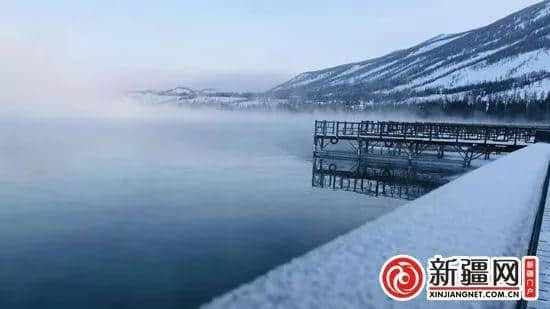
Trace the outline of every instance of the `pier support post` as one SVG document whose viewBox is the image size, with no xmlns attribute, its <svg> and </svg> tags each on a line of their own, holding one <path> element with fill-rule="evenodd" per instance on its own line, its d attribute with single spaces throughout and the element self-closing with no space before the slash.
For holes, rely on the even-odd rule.
<svg viewBox="0 0 550 309">
<path fill-rule="evenodd" d="M 465 151 L 464 156 L 464 162 L 463 167 L 467 168 L 471 167 L 471 163 L 473 156 L 473 150 L 469 149 Z"/>
<path fill-rule="evenodd" d="M 443 145 L 438 145 L 437 157 L 440 159 L 442 159 L 444 156 L 444 152 L 445 146 Z"/>
</svg>

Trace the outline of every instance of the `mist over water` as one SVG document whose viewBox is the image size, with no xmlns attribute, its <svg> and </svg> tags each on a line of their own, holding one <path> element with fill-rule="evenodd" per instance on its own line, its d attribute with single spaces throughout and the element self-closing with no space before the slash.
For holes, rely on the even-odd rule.
<svg viewBox="0 0 550 309">
<path fill-rule="evenodd" d="M 0 301 L 0 308 L 193 308 L 290 260 L 402 205 L 404 201 L 312 188 L 312 139 L 314 120 L 417 120 L 408 114 L 353 115 L 334 113 L 225 112 L 208 109 L 193 109 L 164 105 L 140 105 L 128 100 L 123 93 L 132 88 L 111 75 L 90 73 L 34 48 L 0 49 L 0 62 L 7 73 L 0 76 L 0 243 L 0 283 Z"/>
<path fill-rule="evenodd" d="M 164 105 L 141 105 L 128 100 L 112 75 L 100 78 L 41 53 L 23 48 L 19 50 L 0 50 L 0 55 L 11 55 L 15 62 L 2 60 L 4 67 L 13 74 L 0 85 L 0 240 L 0 283 L 0 301 L 1 308 L 193 308 L 290 260 L 402 205 L 405 201 L 312 188 L 312 139 L 314 120 L 352 120 L 373 119 L 412 120 L 410 115 L 350 115 L 335 113 L 226 112 L 209 109 L 193 109 Z"/>
<path fill-rule="evenodd" d="M 264 91 L 288 80 L 299 73 L 370 58 L 433 37 L 433 18 L 425 18 L 428 32 L 420 33 L 421 27 L 410 27 L 407 19 L 422 20 L 410 11 L 392 4 L 373 9 L 372 3 L 324 6 L 289 2 L 276 5 L 248 2 L 215 5 L 202 3 L 69 2 L 40 4 L 16 0 L 3 6 L 3 26 L 0 30 L 0 260 L 0 309 L 194 308 L 289 261 L 403 205 L 407 201 L 367 195 L 360 180 L 361 193 L 336 191 L 336 178 L 324 177 L 331 172 L 347 173 L 343 168 L 348 163 L 353 177 L 372 168 L 354 161 L 337 166 L 331 161 L 319 162 L 318 170 L 313 168 L 312 149 L 314 120 L 358 121 L 362 120 L 495 122 L 499 120 L 451 118 L 421 119 L 406 113 L 347 114 L 335 112 L 298 113 L 221 111 L 210 108 L 192 108 L 170 105 L 137 104 L 126 95 L 127 91 L 185 86 L 199 89 L 212 88 L 222 91 Z M 469 19 L 459 18 L 456 10 L 450 10 L 452 19 L 431 3 L 427 13 L 450 21 L 475 21 L 476 28 L 511 8 L 499 3 L 500 11 L 475 10 L 463 5 Z M 436 29 L 450 33 L 472 28 L 464 25 L 448 30 Z M 363 29 L 380 29 L 369 39 Z M 361 29 L 361 34 L 344 35 L 348 29 Z M 345 22 L 326 23 L 327 15 Z M 364 27 L 356 22 L 374 22 L 373 27 Z M 375 18 L 364 18 L 364 13 L 375 12 Z M 392 23 L 380 12 L 390 12 Z M 399 42 L 399 37 L 405 37 L 412 42 Z M 357 184 L 347 181 L 348 190 Z M 474 20 L 476 11 L 483 19 Z"/>
<path fill-rule="evenodd" d="M 3 117 L 0 125 L 0 192 L 2 196 L 0 216 L 0 281 L 10 283 L 0 285 L 0 306 L 8 308 L 175 308 L 194 307 L 259 275 L 401 205 L 402 201 L 318 189 L 311 186 L 311 160 L 313 121 L 318 115 L 265 114 L 193 110 L 181 108 L 140 106 L 119 102 L 120 108 L 108 108 L 87 114 L 83 111 Z"/>
</svg>

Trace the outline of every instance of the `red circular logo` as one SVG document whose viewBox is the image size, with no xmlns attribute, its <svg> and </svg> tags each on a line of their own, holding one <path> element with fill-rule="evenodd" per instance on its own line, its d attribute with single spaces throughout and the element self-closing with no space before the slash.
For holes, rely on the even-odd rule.
<svg viewBox="0 0 550 309">
<path fill-rule="evenodd" d="M 398 301 L 404 301 L 409 300 L 417 296 L 421 291 L 424 285 L 425 279 L 425 273 L 423 268 L 419 262 L 413 257 L 405 255 L 398 255 L 389 259 L 383 266 L 380 273 L 380 283 L 385 293 L 390 297 Z"/>
</svg>

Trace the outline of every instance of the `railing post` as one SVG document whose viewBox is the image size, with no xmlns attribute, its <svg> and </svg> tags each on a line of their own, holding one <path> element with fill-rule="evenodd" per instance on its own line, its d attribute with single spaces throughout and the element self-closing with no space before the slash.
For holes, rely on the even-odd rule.
<svg viewBox="0 0 550 309">
<path fill-rule="evenodd" d="M 345 121 L 344 124 L 344 128 L 343 132 L 344 134 L 342 135 L 346 136 L 347 134 L 347 121 Z"/>
<path fill-rule="evenodd" d="M 318 125 L 317 127 L 318 122 L 319 121 L 315 120 L 315 124 L 314 131 L 315 135 L 317 135 L 317 129 Z"/>
<path fill-rule="evenodd" d="M 508 131 L 508 127 L 504 127 L 504 141 L 507 142 L 510 140 L 510 132 Z"/>
</svg>

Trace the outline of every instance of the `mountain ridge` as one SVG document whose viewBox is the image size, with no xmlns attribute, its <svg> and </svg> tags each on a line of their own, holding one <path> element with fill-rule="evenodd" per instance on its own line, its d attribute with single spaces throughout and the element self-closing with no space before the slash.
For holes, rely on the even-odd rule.
<svg viewBox="0 0 550 309">
<path fill-rule="evenodd" d="M 526 89 L 541 81 L 539 91 L 550 91 L 550 1 L 546 0 L 533 5 L 500 19 L 486 26 L 454 34 L 441 34 L 411 47 L 395 51 L 379 57 L 299 74 L 290 80 L 271 89 L 268 93 L 280 97 L 298 96 L 314 100 L 371 100 L 393 102 L 405 102 L 415 98 L 422 99 L 452 95 L 486 94 L 503 93 Z"/>
</svg>

